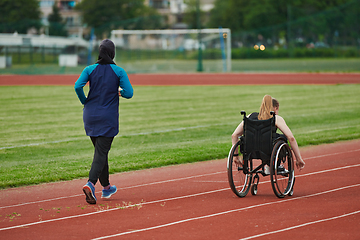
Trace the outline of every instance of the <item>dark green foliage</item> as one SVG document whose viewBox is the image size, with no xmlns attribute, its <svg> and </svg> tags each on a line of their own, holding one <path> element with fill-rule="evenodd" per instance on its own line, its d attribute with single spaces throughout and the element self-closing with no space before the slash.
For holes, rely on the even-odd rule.
<svg viewBox="0 0 360 240">
<path fill-rule="evenodd" d="M 356 42 L 360 35 L 359 23 L 360 9 L 360 1 L 356 0 L 321 0 L 317 1 L 307 0 L 295 0 L 291 1 L 285 0 L 227 0 L 229 1 L 215 0 L 215 8 L 211 11 L 210 20 L 207 27 L 217 27 L 221 26 L 231 29 L 233 34 L 233 43 L 238 42 L 254 44 L 259 41 L 265 43 L 270 39 L 273 44 L 283 37 L 286 41 L 284 44 L 292 47 L 302 43 L 320 42 L 324 42 L 331 46 L 338 45 L 359 45 Z"/>
<path fill-rule="evenodd" d="M 144 5 L 144 0 L 108 0 L 104 1 L 92 0 L 84 0 L 75 8 L 82 12 L 83 22 L 95 29 L 95 34 L 100 38 L 109 36 L 111 30 L 119 28 L 128 29 L 145 29 L 160 28 L 163 26 L 162 19 L 155 9 L 149 7 Z"/>
<path fill-rule="evenodd" d="M 27 33 L 27 30 L 31 28 L 39 29 L 41 27 L 40 16 L 41 15 L 38 0 L 0 0 L 0 33 L 12 33 L 16 32 L 21 33 Z"/>
<path fill-rule="evenodd" d="M 197 9 L 197 1 L 199 0 L 187 0 L 183 2 L 188 5 L 184 14 L 183 21 L 187 24 L 189 29 L 197 29 L 198 27 L 203 28 L 205 27 L 206 15 L 206 14 L 199 6 L 199 9 Z M 198 23 L 198 13 L 200 18 Z"/>
<path fill-rule="evenodd" d="M 65 24 L 59 12 L 59 8 L 54 3 L 52 10 L 53 12 L 48 16 L 49 26 L 49 35 L 58 36 L 67 36 L 68 34 L 65 28 Z"/>
</svg>

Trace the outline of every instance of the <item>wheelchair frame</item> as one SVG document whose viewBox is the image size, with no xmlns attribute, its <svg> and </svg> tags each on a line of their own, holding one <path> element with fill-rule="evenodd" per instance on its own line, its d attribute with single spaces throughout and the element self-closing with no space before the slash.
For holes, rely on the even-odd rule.
<svg viewBox="0 0 360 240">
<path fill-rule="evenodd" d="M 254 151 L 246 152 L 245 143 L 245 137 L 247 133 L 247 129 L 245 127 L 248 121 L 245 111 L 241 111 L 244 122 L 244 135 L 240 137 L 238 142 L 231 147 L 228 157 L 227 168 L 229 185 L 233 192 L 239 197 L 245 197 L 251 188 L 252 195 L 256 195 L 258 190 L 259 175 L 267 176 L 264 170 L 264 165 L 270 165 L 270 176 L 272 188 L 274 193 L 277 197 L 282 198 L 287 195 L 292 196 L 295 179 L 294 171 L 293 154 L 291 149 L 286 140 L 280 137 L 273 141 L 272 136 L 275 124 L 275 113 L 271 112 L 273 116 L 270 120 L 257 120 L 260 122 L 268 124 L 266 127 L 270 127 L 270 138 L 265 140 L 265 142 L 271 145 L 265 147 L 265 151 L 271 150 L 270 156 L 261 151 L 261 147 L 256 150 L 258 158 L 253 158 Z M 235 156 L 239 156 L 240 152 L 243 157 L 243 166 L 237 164 L 233 161 Z M 261 159 L 261 164 L 255 167 L 254 160 L 256 159 Z M 259 136 L 263 136 L 258 131 Z"/>
</svg>

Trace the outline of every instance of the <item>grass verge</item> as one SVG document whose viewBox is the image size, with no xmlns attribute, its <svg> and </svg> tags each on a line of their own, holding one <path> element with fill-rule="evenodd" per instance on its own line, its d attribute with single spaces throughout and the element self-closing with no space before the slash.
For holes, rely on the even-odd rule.
<svg viewBox="0 0 360 240">
<path fill-rule="evenodd" d="M 164 166 L 169 165 L 225 158 L 231 146 L 231 134 L 241 120 L 240 110 L 244 110 L 249 113 L 258 110 L 263 96 L 268 93 L 280 100 L 280 112 L 293 132 L 300 146 L 333 142 L 360 138 L 360 85 L 299 85 L 297 86 L 218 86 L 134 87 L 134 98 L 129 100 L 121 99 L 120 108 L 120 126 L 121 132 L 114 140 L 109 159 L 111 173 Z M 91 141 L 85 136 L 82 120 L 82 107 L 74 91 L 72 86 L 10 86 L 0 88 L 0 188 L 5 188 L 86 177 L 91 166 L 93 151 Z"/>
</svg>

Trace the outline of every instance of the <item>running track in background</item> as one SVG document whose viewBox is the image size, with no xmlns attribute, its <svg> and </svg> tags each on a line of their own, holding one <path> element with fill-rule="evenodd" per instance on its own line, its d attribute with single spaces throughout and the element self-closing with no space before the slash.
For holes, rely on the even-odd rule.
<svg viewBox="0 0 360 240">
<path fill-rule="evenodd" d="M 111 175 L 111 182 L 117 185 L 119 190 L 111 199 L 105 200 L 100 198 L 100 189 L 98 183 L 96 194 L 99 202 L 95 205 L 87 205 L 81 189 L 86 179 L 44 184 L 34 186 L 0 190 L 0 239 L 215 239 L 359 239 L 360 233 L 360 174 L 360 140 L 356 140 L 319 146 L 312 146 L 300 149 L 307 166 L 302 172 L 296 171 L 296 181 L 293 196 L 280 199 L 273 194 L 269 180 L 269 176 L 260 178 L 258 195 L 253 196 L 249 193 L 245 198 L 237 198 L 228 187 L 225 159 L 130 172 Z"/>
<path fill-rule="evenodd" d="M 237 198 L 229 188 L 226 171 L 226 159 L 173 166 L 111 175 L 111 182 L 117 186 L 119 190 L 111 199 L 106 200 L 100 199 L 101 193 L 98 183 L 96 193 L 98 200 L 97 205 L 88 205 L 82 192 L 86 179 L 44 184 L 34 186 L 0 190 L 0 239 L 290 239 L 360 239 L 360 178 L 358 173 L 360 169 L 360 140 L 356 140 L 318 146 L 312 146 L 300 149 L 307 166 L 302 172 L 296 171 L 296 179 L 294 195 L 280 200 L 273 194 L 268 177 L 261 177 L 257 196 L 253 196 L 249 193 L 245 198 Z M 287 84 L 317 84 L 360 83 L 360 74 L 215 74 L 151 75 L 139 74 L 129 75 L 133 85 L 184 85 Z M 79 75 L 28 76 L 12 75 L 0 75 L 0 85 L 73 85 Z"/>
<path fill-rule="evenodd" d="M 193 74 L 129 74 L 130 81 L 134 85 L 233 85 L 246 84 L 250 85 L 263 84 L 356 84 L 360 83 L 360 74 L 354 73 L 269 73 L 260 74 L 256 73 L 221 73 L 217 74 L 199 73 Z M 0 85 L 73 85 L 79 76 L 80 75 L 0 75 Z"/>
</svg>

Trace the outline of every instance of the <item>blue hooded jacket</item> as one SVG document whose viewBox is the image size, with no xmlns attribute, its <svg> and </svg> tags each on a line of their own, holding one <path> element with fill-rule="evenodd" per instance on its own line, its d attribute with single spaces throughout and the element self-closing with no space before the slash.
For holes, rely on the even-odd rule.
<svg viewBox="0 0 360 240">
<path fill-rule="evenodd" d="M 83 118 L 85 130 L 88 136 L 96 137 L 100 136 L 107 137 L 115 137 L 119 132 L 119 97 L 118 92 L 119 86 L 122 90 L 120 92 L 122 98 L 131 98 L 133 95 L 133 90 L 128 77 L 124 69 L 116 65 L 112 60 L 115 55 L 115 46 L 110 40 L 106 39 L 101 42 L 99 50 L 99 58 L 96 64 L 91 65 L 85 68 L 76 82 L 74 87 L 77 95 L 81 103 L 84 104 L 83 114 Z M 87 82 L 89 82 L 89 92 L 87 98 L 85 95 L 83 89 Z"/>
</svg>

